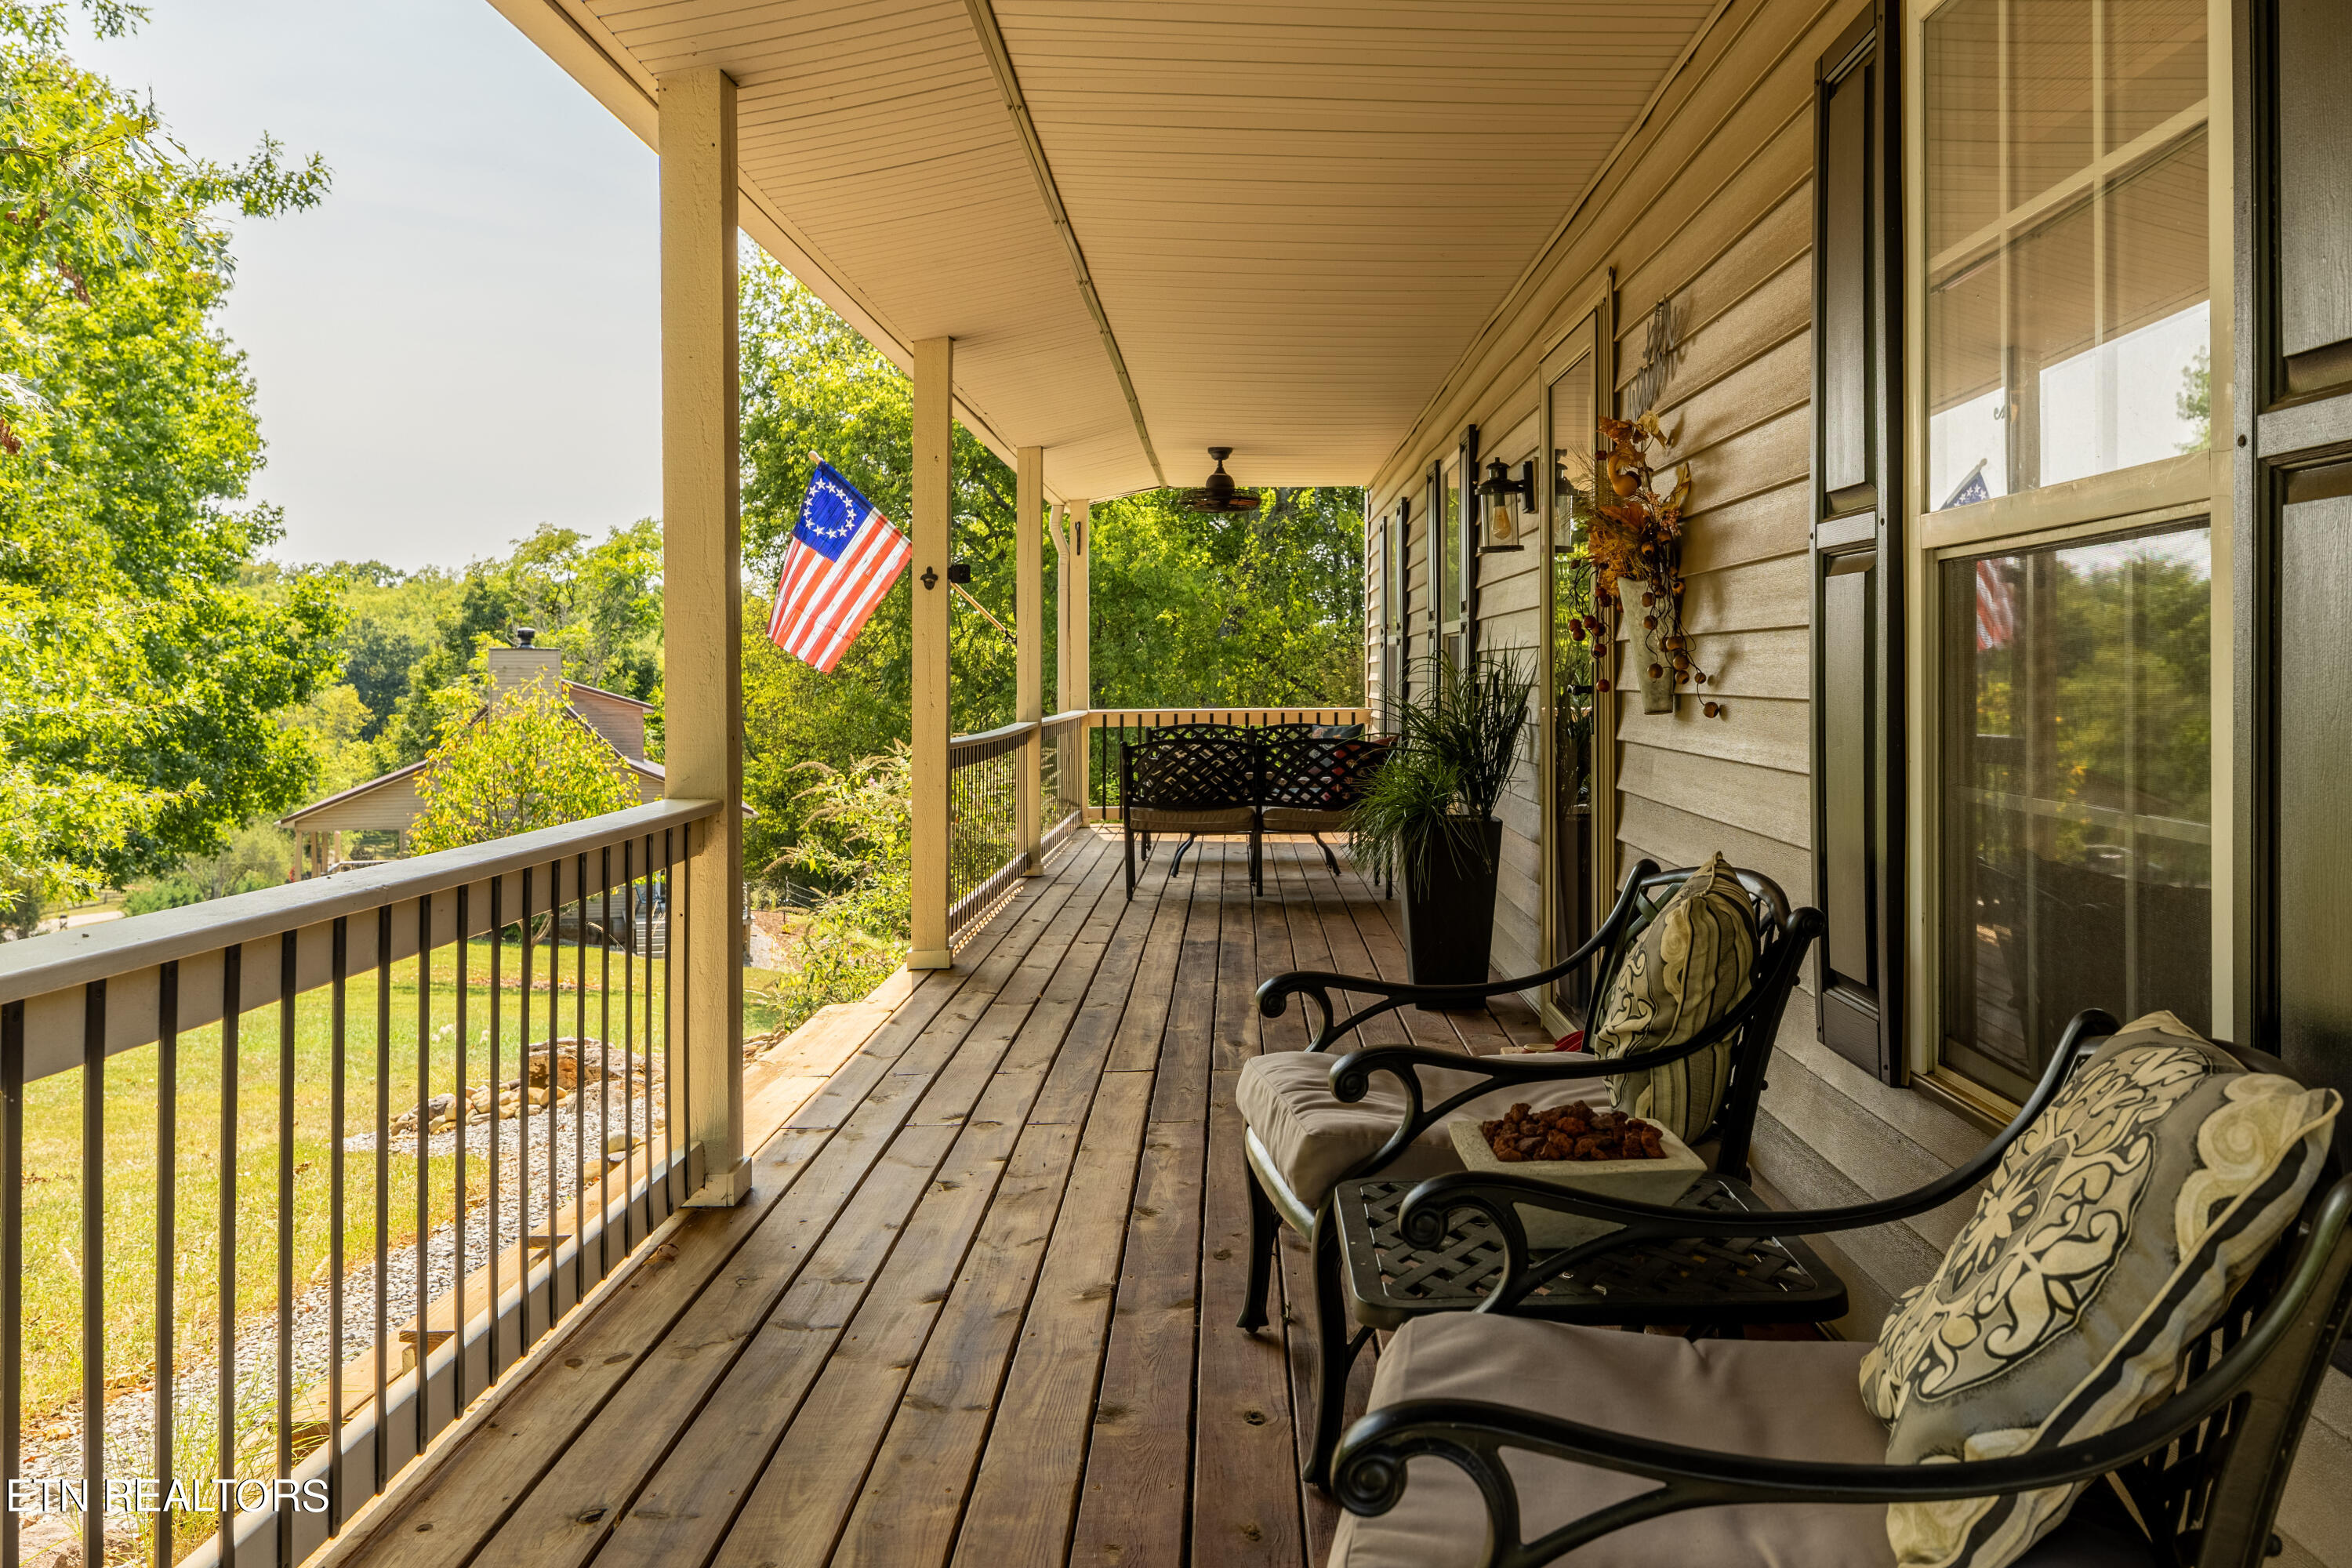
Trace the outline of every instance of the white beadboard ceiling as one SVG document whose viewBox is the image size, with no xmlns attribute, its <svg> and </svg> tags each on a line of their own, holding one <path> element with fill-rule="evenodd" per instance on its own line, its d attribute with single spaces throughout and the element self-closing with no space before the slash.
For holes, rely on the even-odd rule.
<svg viewBox="0 0 2352 1568">
<path fill-rule="evenodd" d="M 1211 444 L 1235 447 L 1229 469 L 1244 484 L 1362 484 L 1387 458 L 1720 4 L 1714 0 L 1314 0 L 1280 4 L 1147 0 L 491 0 L 503 13 L 651 144 L 656 139 L 653 90 L 661 74 L 717 64 L 736 80 L 745 229 L 902 365 L 918 339 L 955 337 L 959 412 L 992 447 L 1044 446 L 1049 490 L 1070 499 L 1201 482 Z M 1008 101 L 1006 70 L 1034 129 L 1034 148 Z"/>
</svg>

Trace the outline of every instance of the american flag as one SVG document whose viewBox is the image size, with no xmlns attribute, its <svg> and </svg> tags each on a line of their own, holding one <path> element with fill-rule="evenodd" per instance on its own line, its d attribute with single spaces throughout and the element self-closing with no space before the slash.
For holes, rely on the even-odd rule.
<svg viewBox="0 0 2352 1568">
<path fill-rule="evenodd" d="M 1976 599 L 1977 647 L 1981 652 L 2007 648 L 2016 632 L 2015 595 L 2007 562 L 1983 558 L 1976 563 Z"/>
<path fill-rule="evenodd" d="M 861 493 L 827 463 L 819 461 L 814 468 L 782 569 L 768 635 L 776 646 L 825 673 L 833 669 L 911 556 L 911 544 Z"/>
</svg>

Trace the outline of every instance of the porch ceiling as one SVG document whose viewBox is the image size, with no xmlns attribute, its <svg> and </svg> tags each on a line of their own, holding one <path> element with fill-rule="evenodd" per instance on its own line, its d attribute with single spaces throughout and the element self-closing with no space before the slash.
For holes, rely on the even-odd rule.
<svg viewBox="0 0 2352 1568">
<path fill-rule="evenodd" d="M 1298 0 L 1279 4 L 1112 0 L 493 0 L 499 8 L 651 143 L 654 83 L 663 73 L 715 63 L 736 79 L 745 229 L 903 365 L 917 339 L 954 336 L 961 411 L 992 446 L 1043 445 L 1055 495 L 1108 497 L 1161 483 L 1199 483 L 1211 443 L 1235 447 L 1232 470 L 1245 483 L 1362 483 L 1394 447 L 1715 11 L 1719 0 L 1653 0 L 1632 24 L 1617 0 Z M 1033 148 L 1009 100 L 1017 95 L 1035 130 Z"/>
</svg>

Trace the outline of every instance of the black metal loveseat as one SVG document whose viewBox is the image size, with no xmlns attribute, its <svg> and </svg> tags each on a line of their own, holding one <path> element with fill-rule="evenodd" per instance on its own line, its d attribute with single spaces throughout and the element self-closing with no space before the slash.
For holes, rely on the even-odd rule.
<svg viewBox="0 0 2352 1568">
<path fill-rule="evenodd" d="M 1623 1228 L 1574 1252 L 1718 1234 L 1741 1223 L 1685 1209 L 1621 1203 L 1507 1177 L 1453 1173 L 1423 1181 L 1405 1201 L 1403 1226 L 1435 1233 L 1466 1209 L 1501 1230 L 1511 1251 L 1509 1280 L 1478 1313 L 1449 1314 L 1453 1378 L 1428 1345 L 1398 1345 L 1411 1370 L 1349 1432 L 1334 1466 L 1333 1491 L 1356 1518 L 1335 1545 L 1333 1568 L 1368 1568 L 1408 1556 L 1417 1564 L 1532 1568 L 1570 1555 L 1579 1563 L 1657 1558 L 1666 1520 L 1701 1521 L 1691 1545 L 1750 1530 L 1786 1541 L 1854 1506 L 2004 1499 L 2071 1483 L 2090 1482 L 2056 1525 L 2015 1560 L 2015 1568 L 2253 1568 L 2284 1550 L 2272 1529 L 2296 1447 L 2352 1307 L 2352 1182 L 2329 1157 L 2294 1217 L 2204 1335 L 2189 1341 L 2168 1395 L 2126 1422 L 2087 1438 L 1950 1463 L 1895 1464 L 1871 1451 L 1874 1420 L 1834 1408 L 1855 1399 L 1848 1344 L 1739 1342 L 1706 1399 L 1657 1396 L 1654 1377 L 1640 1399 L 1611 1398 L 1610 1383 L 1643 1377 L 1646 1363 L 1684 1350 L 1655 1336 L 1570 1335 L 1510 1314 L 1568 1255 L 1530 1256 L 1517 1214 L 1528 1207 L 1622 1222 Z M 1834 1208 L 1776 1212 L 1770 1223 L 1780 1235 L 1822 1235 L 1902 1219 L 1950 1203 L 1997 1170 L 2012 1143 L 2052 1105 L 2071 1070 L 2118 1026 L 2095 1010 L 2074 1018 L 2039 1087 L 2002 1133 L 1969 1163 L 1908 1194 Z M 1565 1405 L 1499 1363 L 1531 1352 L 1580 1395 Z M 2213 1041 L 2250 1070 L 2284 1075 L 2283 1063 L 2260 1051 Z M 1748 1560 L 1717 1539 L 1708 1561 Z M 1865 1568 L 1878 1558 L 1848 1543 L 1844 1557 Z"/>
<path fill-rule="evenodd" d="M 1334 876 L 1339 867 L 1322 834 L 1347 831 L 1360 790 L 1389 756 L 1389 741 L 1362 736 L 1361 726 L 1339 727 L 1297 723 L 1251 728 L 1213 723 L 1186 723 L 1150 731 L 1139 741 L 1121 744 L 1119 773 L 1127 895 L 1132 898 L 1139 858 L 1148 864 L 1157 835 L 1184 836 L 1167 868 L 1172 879 L 1192 844 L 1203 835 L 1243 834 L 1248 836 L 1252 891 L 1262 890 L 1262 838 L 1265 833 L 1305 833 L 1313 836 Z"/>
<path fill-rule="evenodd" d="M 1487 1057 L 1408 1044 L 1356 1047 L 1348 1038 L 1375 1017 L 1406 1006 L 1476 1007 L 1497 996 L 1539 989 L 1597 963 L 1591 994 L 1601 998 L 1642 929 L 1694 873 L 1691 868 L 1664 870 L 1646 858 L 1630 869 L 1615 904 L 1591 939 L 1563 961 L 1538 973 L 1475 985 L 1422 986 L 1319 972 L 1293 972 L 1266 980 L 1256 994 L 1262 1015 L 1279 1017 L 1295 994 L 1312 1002 L 1320 1018 L 1307 1051 L 1270 1053 L 1245 1068 L 1242 1089 L 1252 1204 L 1249 1279 L 1240 1328 L 1253 1332 L 1266 1322 L 1265 1300 L 1281 1224 L 1310 1237 L 1318 1353 L 1317 1433 L 1302 1479 L 1321 1485 L 1340 1434 L 1342 1402 L 1349 1371 L 1372 1329 L 1351 1327 L 1337 1231 L 1335 1195 L 1344 1183 L 1381 1175 L 1410 1177 L 1430 1173 L 1433 1142 L 1444 1146 L 1434 1168 L 1456 1171 L 1446 1124 L 1461 1116 L 1497 1115 L 1514 1099 L 1542 1106 L 1608 1097 L 1602 1078 L 1662 1067 L 1727 1042 L 1727 1080 L 1714 1123 L 1693 1145 L 1718 1173 L 1743 1182 L 1765 1074 L 1790 990 L 1824 921 L 1818 910 L 1792 909 L 1779 885 L 1759 872 L 1734 868 L 1759 936 L 1755 963 L 1743 997 L 1684 1044 L 1604 1059 L 1576 1052 Z M 1334 1010 L 1331 992 L 1369 994 L 1377 1000 L 1342 1019 Z"/>
</svg>

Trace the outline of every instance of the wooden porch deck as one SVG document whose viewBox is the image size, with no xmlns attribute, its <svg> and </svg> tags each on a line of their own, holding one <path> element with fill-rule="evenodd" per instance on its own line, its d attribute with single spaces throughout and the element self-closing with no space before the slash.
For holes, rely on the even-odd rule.
<svg viewBox="0 0 2352 1568">
<path fill-rule="evenodd" d="M 1083 833 L 969 942 L 954 969 L 916 979 L 874 1035 L 757 1154 L 756 1196 L 735 1210 L 690 1212 L 666 1245 L 578 1320 L 331 1550 L 327 1560 L 424 1568 L 617 1568 L 625 1563 L 766 1568 L 1317 1563 L 1337 1514 L 1296 1479 L 1310 1405 L 1303 1248 L 1286 1237 L 1275 1323 L 1254 1336 L 1238 1331 L 1249 1210 L 1233 1080 L 1248 1056 L 1305 1043 L 1299 1013 L 1262 1022 L 1251 1001 L 1260 977 L 1295 966 L 1402 975 L 1393 910 L 1349 871 L 1335 881 L 1310 842 L 1267 842 L 1265 898 L 1251 899 L 1241 841 L 1204 842 L 1171 881 L 1162 857 L 1126 902 L 1115 835 Z M 1493 1046 L 1538 1032 L 1529 1011 L 1390 1020 L 1386 1037 Z"/>
</svg>

